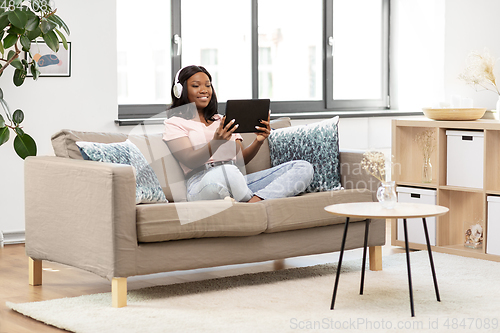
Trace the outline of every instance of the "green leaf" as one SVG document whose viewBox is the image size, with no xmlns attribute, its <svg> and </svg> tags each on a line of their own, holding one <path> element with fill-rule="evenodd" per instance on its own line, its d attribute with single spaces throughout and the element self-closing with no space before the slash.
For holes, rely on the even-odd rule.
<svg viewBox="0 0 500 333">
<path fill-rule="evenodd" d="M 10 11 L 8 14 L 9 21 L 15 26 L 19 28 L 24 29 L 28 19 L 27 14 L 22 11 L 19 9 L 15 9 L 14 11 Z"/>
<path fill-rule="evenodd" d="M 42 36 L 47 45 L 52 50 L 57 53 L 59 49 L 59 41 L 56 35 L 53 31 L 50 31 L 50 32 L 46 34 L 42 34 Z"/>
<path fill-rule="evenodd" d="M 62 41 L 63 45 L 66 50 L 68 50 L 68 44 L 66 39 L 64 35 L 57 29 L 55 29 L 55 32 L 58 34 Z"/>
<path fill-rule="evenodd" d="M 3 56 L 5 52 L 5 50 L 3 44 L 3 43 L 0 42 L 0 51 Z M 0 39 L 1 41 L 1 37 Z"/>
<path fill-rule="evenodd" d="M 9 30 L 7 32 L 10 34 L 16 35 L 20 35 L 24 34 L 24 31 L 26 30 L 18 28 L 14 26 L 11 26 Z"/>
<path fill-rule="evenodd" d="M 8 17 L 6 13 L 3 13 L 6 15 L 2 16 L 0 14 L 0 30 L 4 30 L 9 24 L 10 23 Z"/>
<path fill-rule="evenodd" d="M 54 30 L 57 26 L 57 24 L 51 21 L 44 18 L 45 19 L 42 19 L 40 26 L 43 34 L 46 34 Z"/>
<path fill-rule="evenodd" d="M 38 65 L 36 61 L 32 61 L 34 62 L 32 63 L 30 69 L 33 76 L 33 80 L 37 80 L 40 74 L 40 72 L 38 68 Z"/>
<path fill-rule="evenodd" d="M 17 86 L 21 86 L 23 84 L 26 77 L 26 71 L 24 70 L 16 69 L 14 73 L 13 80 L 14 84 Z"/>
<path fill-rule="evenodd" d="M 28 20 L 34 17 L 38 17 L 37 16 L 29 7 L 25 6 L 22 7 L 23 12 L 25 12 L 27 14 Z M 29 1 L 34 1 L 32 0 L 31 0 Z"/>
<path fill-rule="evenodd" d="M 9 120 L 10 120 L 10 116 L 9 118 L 10 113 L 10 109 L 5 100 L 2 98 L 1 100 L 0 98 L 0 103 L 2 106 L 2 107 L 6 113 Z"/>
<path fill-rule="evenodd" d="M 2 115 L 0 113 L 0 128 L 6 127 L 5 126 L 5 121 Z"/>
<path fill-rule="evenodd" d="M 4 99 L 2 99 L 4 98 L 0 99 L 0 103 L 5 111 L 8 119 L 9 121 L 11 120 L 10 113 L 10 109 L 8 105 Z"/>
<path fill-rule="evenodd" d="M 36 27 L 36 29 L 32 31 L 28 31 L 26 35 L 30 40 L 33 40 L 42 35 L 42 31 L 41 31 L 40 27 Z"/>
<path fill-rule="evenodd" d="M 9 140 L 10 136 L 10 132 L 8 127 L 2 127 L 4 128 L 0 128 L 0 146 L 2 145 Z"/>
<path fill-rule="evenodd" d="M 4 40 L 4 48 L 7 49 L 11 47 L 17 42 L 18 38 L 19 37 L 15 34 L 10 34 L 5 37 Z"/>
<path fill-rule="evenodd" d="M 22 136 L 26 133 L 24 131 L 21 127 L 17 126 L 14 129 L 14 131 L 17 135 Z"/>
<path fill-rule="evenodd" d="M 39 26 L 40 22 L 40 20 L 38 16 L 34 16 L 34 17 L 29 18 L 26 25 L 25 29 L 28 31 L 33 31 Z"/>
<path fill-rule="evenodd" d="M 37 147 L 35 142 L 33 138 L 27 134 L 21 135 L 18 134 L 14 140 L 14 148 L 17 154 L 23 159 L 24 159 L 29 156 L 36 156 L 37 151 Z"/>
<path fill-rule="evenodd" d="M 33 79 L 34 80 L 38 80 L 38 79 L 40 76 L 41 72 L 37 69 L 33 72 L 32 71 Z"/>
<path fill-rule="evenodd" d="M 54 14 L 49 17 L 58 24 L 65 32 L 68 36 L 70 35 L 70 31 L 68 26 L 66 24 L 59 16 Z"/>
<path fill-rule="evenodd" d="M 11 63 L 11 65 L 17 69 L 21 70 L 25 68 L 24 67 L 19 58 L 14 59 Z"/>
<path fill-rule="evenodd" d="M 18 109 L 13 113 L 13 122 L 18 125 L 21 124 L 24 119 L 24 114 L 22 110 Z"/>
<path fill-rule="evenodd" d="M 27 37 L 23 35 L 23 36 L 20 37 L 20 42 L 22 46 L 23 51 L 28 52 L 30 50 L 31 46 L 31 40 Z"/>
</svg>

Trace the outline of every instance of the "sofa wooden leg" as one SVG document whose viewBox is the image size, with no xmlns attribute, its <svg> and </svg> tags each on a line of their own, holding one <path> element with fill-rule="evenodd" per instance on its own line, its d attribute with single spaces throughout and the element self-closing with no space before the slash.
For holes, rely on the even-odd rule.
<svg viewBox="0 0 500 333">
<path fill-rule="evenodd" d="M 37 286 L 42 285 L 42 260 L 36 260 L 29 257 L 29 284 L 33 286 Z"/>
<path fill-rule="evenodd" d="M 370 246 L 369 249 L 369 260 L 370 270 L 375 271 L 383 270 L 382 269 L 382 246 Z"/>
<path fill-rule="evenodd" d="M 284 259 L 280 259 L 278 260 L 274 260 L 273 266 L 274 270 L 280 270 L 284 269 L 285 265 L 285 261 Z"/>
<path fill-rule="evenodd" d="M 116 277 L 112 279 L 112 307 L 117 308 L 119 308 L 127 306 L 127 278 L 122 278 Z"/>
</svg>

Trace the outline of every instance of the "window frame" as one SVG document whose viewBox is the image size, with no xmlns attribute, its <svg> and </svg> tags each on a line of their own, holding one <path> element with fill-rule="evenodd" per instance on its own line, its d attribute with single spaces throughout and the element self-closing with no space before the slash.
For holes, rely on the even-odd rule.
<svg viewBox="0 0 500 333">
<path fill-rule="evenodd" d="M 390 23 L 390 0 L 382 0 L 382 74 L 382 95 L 380 99 L 366 100 L 333 100 L 333 58 L 328 41 L 329 37 L 333 35 L 333 4 L 334 0 L 323 0 L 323 48 L 322 52 L 323 84 L 322 100 L 310 101 L 283 101 L 275 102 L 271 101 L 272 117 L 288 116 L 295 119 L 314 118 L 326 118 L 333 114 L 348 117 L 358 116 L 391 115 L 390 108 L 390 81 L 389 74 L 390 70 L 389 57 Z M 118 104 L 118 118 L 116 122 L 121 125 L 137 124 L 149 118 L 151 123 L 158 123 L 165 118 L 165 111 L 169 105 L 165 104 Z M 252 25 L 251 29 L 252 49 L 251 61 L 252 75 L 252 98 L 257 99 L 259 94 L 258 37 L 258 0 L 251 0 L 251 19 Z M 171 0 L 171 34 L 170 38 L 171 46 L 171 82 L 173 81 L 176 73 L 182 67 L 181 60 L 182 55 L 177 55 L 177 46 L 174 42 L 174 35 L 182 36 L 181 29 L 181 0 Z M 225 103 L 221 102 L 218 109 L 221 113 L 225 112 Z"/>
</svg>

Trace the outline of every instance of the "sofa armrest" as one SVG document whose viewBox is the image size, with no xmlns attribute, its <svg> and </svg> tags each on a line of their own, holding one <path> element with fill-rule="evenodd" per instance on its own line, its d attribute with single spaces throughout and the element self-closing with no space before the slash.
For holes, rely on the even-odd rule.
<svg viewBox="0 0 500 333">
<path fill-rule="evenodd" d="M 137 248 L 135 190 L 136 186 L 134 172 L 132 166 L 55 157 L 28 157 L 25 162 L 25 211 L 26 233 L 26 254 L 33 259 L 54 261 L 83 269 L 108 278 L 129 274 L 135 271 L 135 252 Z"/>
<path fill-rule="evenodd" d="M 365 151 L 359 150 L 340 150 L 340 164 L 341 184 L 346 189 L 369 189 L 373 194 L 374 201 L 376 201 L 375 195 L 380 182 L 380 181 L 365 171 L 361 166 L 361 162 Z"/>
</svg>

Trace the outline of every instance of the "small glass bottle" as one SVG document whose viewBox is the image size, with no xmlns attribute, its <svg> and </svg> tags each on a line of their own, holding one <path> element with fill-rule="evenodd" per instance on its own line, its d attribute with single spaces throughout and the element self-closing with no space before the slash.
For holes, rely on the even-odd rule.
<svg viewBox="0 0 500 333">
<path fill-rule="evenodd" d="M 425 158 L 422 167 L 422 182 L 425 183 L 431 183 L 432 181 L 432 165 L 430 162 L 430 158 Z"/>
</svg>

